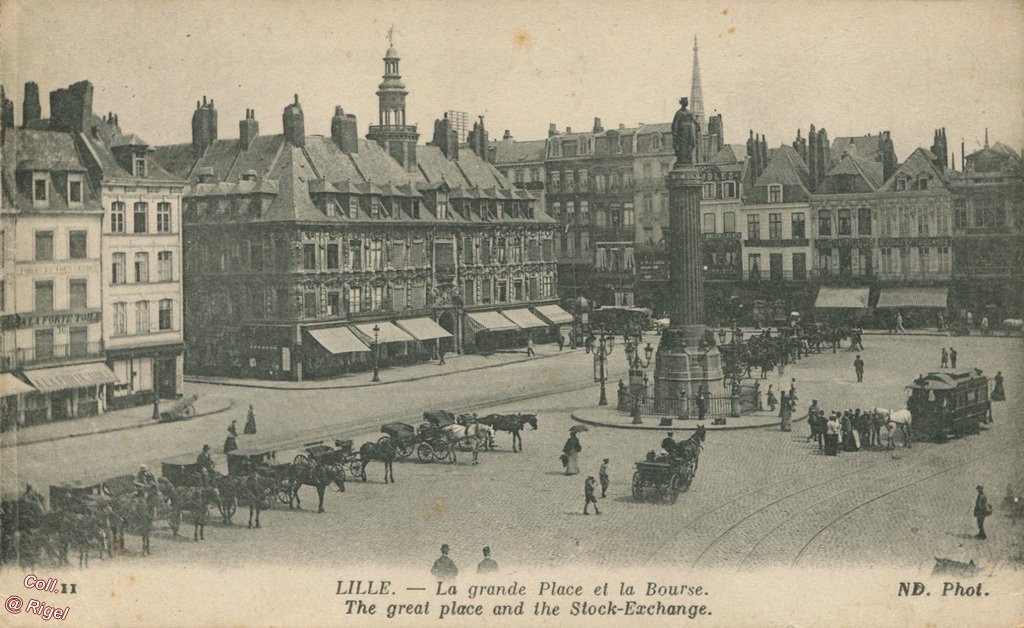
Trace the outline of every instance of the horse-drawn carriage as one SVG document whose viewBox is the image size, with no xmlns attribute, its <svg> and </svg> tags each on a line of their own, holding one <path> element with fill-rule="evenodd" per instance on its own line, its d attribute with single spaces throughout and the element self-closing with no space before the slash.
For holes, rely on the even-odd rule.
<svg viewBox="0 0 1024 628">
<path fill-rule="evenodd" d="M 910 391 L 907 406 L 912 418 L 914 438 L 918 440 L 930 440 L 941 442 L 952 436 L 979 433 L 981 424 L 991 419 L 991 403 L 988 397 L 988 380 L 979 368 L 951 371 L 933 372 L 918 378 L 906 388 Z"/>
<path fill-rule="evenodd" d="M 186 420 L 195 416 L 195 403 L 198 399 L 199 395 L 196 394 L 183 397 L 175 402 L 165 410 L 159 412 L 158 422 L 162 423 L 182 420 Z"/>
<path fill-rule="evenodd" d="M 648 453 L 646 459 L 635 463 L 636 469 L 631 482 L 632 494 L 638 500 L 643 499 L 645 491 L 664 498 L 670 503 L 675 503 L 680 491 L 687 490 L 691 485 L 697 469 L 700 451 L 706 434 L 704 426 L 700 424 L 688 440 L 677 443 L 673 451 L 667 451 L 660 455 L 652 451 Z"/>
</svg>

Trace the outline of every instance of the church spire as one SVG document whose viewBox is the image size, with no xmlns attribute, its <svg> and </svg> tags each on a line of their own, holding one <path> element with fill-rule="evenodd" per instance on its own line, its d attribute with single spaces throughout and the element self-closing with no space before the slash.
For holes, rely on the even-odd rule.
<svg viewBox="0 0 1024 628">
<path fill-rule="evenodd" d="M 700 126 L 701 130 L 706 130 L 706 125 L 699 65 L 697 36 L 694 36 L 693 57 L 693 64 L 691 86 L 691 92 L 689 100 L 690 109 Z"/>
</svg>

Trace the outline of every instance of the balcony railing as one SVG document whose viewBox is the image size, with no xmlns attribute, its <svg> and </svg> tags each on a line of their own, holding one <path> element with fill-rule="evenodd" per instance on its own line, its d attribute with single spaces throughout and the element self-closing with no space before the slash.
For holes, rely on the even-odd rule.
<svg viewBox="0 0 1024 628">
<path fill-rule="evenodd" d="M 20 367 L 45 362 L 77 358 L 84 358 L 102 356 L 104 349 L 102 342 L 88 342 L 84 343 L 74 343 L 55 345 L 51 348 L 45 348 L 39 347 L 20 349 L 3 354 L 4 358 L 3 362 L 10 368 Z"/>
</svg>

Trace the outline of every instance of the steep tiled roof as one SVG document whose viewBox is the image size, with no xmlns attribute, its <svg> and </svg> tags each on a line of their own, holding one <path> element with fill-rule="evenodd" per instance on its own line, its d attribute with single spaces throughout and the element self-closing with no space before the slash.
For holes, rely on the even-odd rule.
<svg viewBox="0 0 1024 628">
<path fill-rule="evenodd" d="M 933 163 L 934 156 L 929 150 L 919 147 L 909 155 L 906 160 L 899 165 L 889 179 L 882 187 L 882 191 L 892 191 L 895 187 L 895 180 L 901 176 L 915 179 L 923 174 L 936 181 L 941 182 L 945 179 L 940 172 L 936 169 Z"/>
<path fill-rule="evenodd" d="M 775 152 L 770 156 L 765 169 L 754 184 L 756 186 L 766 186 L 770 184 L 797 185 L 807 189 L 809 178 L 806 165 L 795 149 L 787 145 L 783 145 L 773 151 Z"/>
<path fill-rule="evenodd" d="M 28 195 L 28 190 L 19 190 L 17 184 L 17 171 L 76 172 L 85 174 L 86 168 L 76 147 L 73 135 L 69 133 L 34 129 L 16 129 L 10 128 L 5 130 L 3 146 L 2 174 L 3 210 L 33 211 L 33 201 Z M 68 207 L 66 197 L 66 190 L 57 190 L 51 178 L 48 188 L 47 211 L 94 211 L 99 209 L 98 196 L 87 177 L 83 177 L 83 203 L 81 207 Z"/>
<path fill-rule="evenodd" d="M 532 161 L 544 161 L 546 141 L 542 140 L 521 141 L 509 140 L 492 141 L 489 146 L 495 149 L 495 163 L 506 165 Z"/>
<path fill-rule="evenodd" d="M 834 137 L 830 150 L 830 159 L 832 163 L 838 162 L 844 154 L 848 153 L 860 158 L 870 160 L 881 159 L 882 151 L 882 139 L 879 134 L 849 137 Z"/>
<path fill-rule="evenodd" d="M 156 147 L 151 153 L 154 160 L 171 173 L 182 179 L 187 179 L 195 162 L 193 155 L 193 148 L 191 144 L 178 144 Z"/>
<path fill-rule="evenodd" d="M 838 164 L 827 173 L 827 176 L 838 175 L 850 175 L 862 177 L 873 191 L 877 189 L 883 184 L 883 171 L 882 164 L 875 161 L 853 156 L 851 153 L 844 153 Z"/>
<path fill-rule="evenodd" d="M 746 146 L 734 144 L 726 144 L 714 155 L 707 162 L 711 164 L 722 165 L 742 163 L 746 158 Z"/>
</svg>

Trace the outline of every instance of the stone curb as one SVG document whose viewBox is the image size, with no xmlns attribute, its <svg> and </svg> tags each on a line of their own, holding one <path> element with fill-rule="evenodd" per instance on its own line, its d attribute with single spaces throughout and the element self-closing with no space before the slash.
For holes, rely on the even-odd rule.
<svg viewBox="0 0 1024 628">
<path fill-rule="evenodd" d="M 572 350 L 568 349 L 564 351 L 547 355 L 538 355 L 532 358 L 527 357 L 498 364 L 490 364 L 458 370 L 448 370 L 430 374 L 377 382 L 369 382 L 346 384 L 333 384 L 313 386 L 298 386 L 293 382 L 268 382 L 264 384 L 249 383 L 234 381 L 221 381 L 199 376 L 188 376 L 184 378 L 186 382 L 259 389 L 296 391 L 341 389 L 373 387 L 402 383 L 419 381 L 427 379 L 501 367 L 508 365 L 557 357 L 581 350 L 579 349 Z"/>
<path fill-rule="evenodd" d="M 680 426 L 675 423 L 671 426 L 649 425 L 650 424 L 636 425 L 628 423 L 614 423 L 582 418 L 575 413 L 569 413 L 572 419 L 582 424 L 619 429 L 658 431 L 670 431 L 690 432 L 695 431 L 696 427 Z M 776 426 L 780 423 L 779 418 L 772 421 L 750 425 L 732 425 L 718 426 L 706 423 L 706 431 L 723 431 L 762 428 Z M 793 423 L 805 420 L 807 416 L 792 418 Z"/>
<path fill-rule="evenodd" d="M 133 424 L 99 429 L 92 431 L 45 437 L 37 439 L 13 439 L 13 442 L 0 442 L 0 448 L 42 443 L 85 436 L 116 432 L 153 426 L 162 425 L 148 417 L 146 421 Z M 187 420 L 224 413 L 235 407 L 236 403 L 235 399 L 226 399 L 226 405 L 215 409 L 193 415 Z"/>
</svg>

